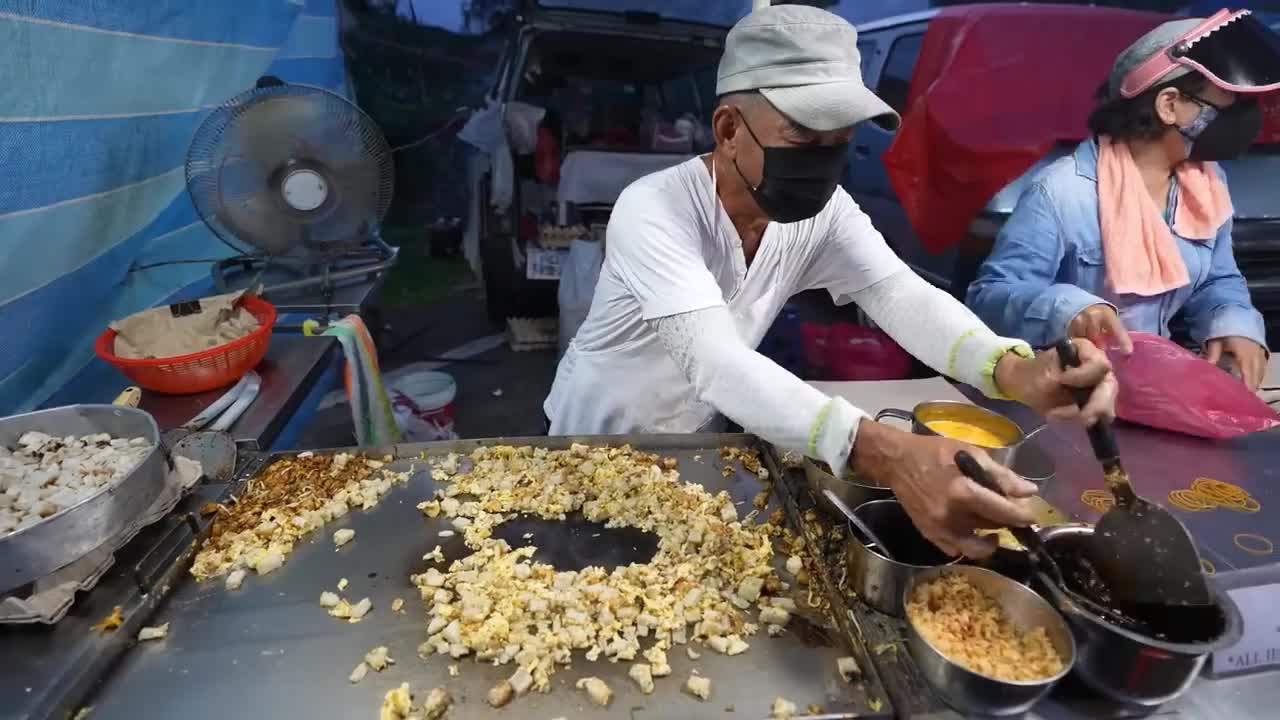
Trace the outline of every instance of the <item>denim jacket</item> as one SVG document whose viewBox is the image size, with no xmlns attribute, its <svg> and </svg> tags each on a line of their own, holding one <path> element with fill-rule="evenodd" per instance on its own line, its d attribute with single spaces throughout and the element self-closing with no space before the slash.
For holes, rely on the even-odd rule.
<svg viewBox="0 0 1280 720">
<path fill-rule="evenodd" d="M 1099 219 L 1096 140 L 1084 140 L 1071 155 L 1050 164 L 1020 198 L 1017 206 L 998 236 L 992 252 L 968 290 L 966 302 L 997 334 L 1024 339 L 1037 348 L 1049 345 L 1064 337 L 1069 323 L 1080 311 L 1093 304 L 1108 303 L 1117 309 L 1126 329 L 1168 336 L 1170 319 L 1183 310 L 1193 339 L 1203 345 L 1207 340 L 1229 336 L 1247 337 L 1266 347 L 1264 319 L 1251 303 L 1248 289 L 1235 261 L 1231 241 L 1233 223 L 1229 218 L 1208 241 L 1195 241 L 1173 234 L 1190 276 L 1190 284 L 1152 297 L 1114 293 L 1107 287 Z M 1170 202 L 1166 217 L 1171 223 L 1177 187 L 1170 188 Z"/>
</svg>

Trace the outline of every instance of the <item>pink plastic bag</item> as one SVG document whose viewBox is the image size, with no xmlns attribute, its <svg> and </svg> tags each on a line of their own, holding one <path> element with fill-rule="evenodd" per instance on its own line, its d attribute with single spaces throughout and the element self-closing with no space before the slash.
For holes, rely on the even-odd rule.
<svg viewBox="0 0 1280 720">
<path fill-rule="evenodd" d="M 1150 334 L 1129 332 L 1135 349 L 1128 358 L 1115 349 L 1108 350 L 1120 387 L 1117 408 L 1117 417 L 1128 422 L 1204 438 L 1225 439 L 1280 426 L 1280 415 L 1270 408 L 1237 378 L 1169 340 Z"/>
</svg>

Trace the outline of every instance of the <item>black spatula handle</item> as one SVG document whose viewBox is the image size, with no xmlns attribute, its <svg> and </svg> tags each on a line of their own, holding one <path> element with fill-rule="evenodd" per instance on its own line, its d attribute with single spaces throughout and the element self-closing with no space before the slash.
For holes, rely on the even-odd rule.
<svg viewBox="0 0 1280 720">
<path fill-rule="evenodd" d="M 1105 463 L 1116 460 L 1120 455 L 1110 421 L 1100 420 L 1088 429 L 1088 435 L 1096 458 Z M 1064 370 L 1081 366 L 1076 346 L 1068 339 L 1063 339 L 1055 345 L 1061 365 Z M 1072 387 L 1071 391 L 1077 403 L 1082 409 L 1086 406 L 1091 395 L 1091 390 Z"/>
</svg>

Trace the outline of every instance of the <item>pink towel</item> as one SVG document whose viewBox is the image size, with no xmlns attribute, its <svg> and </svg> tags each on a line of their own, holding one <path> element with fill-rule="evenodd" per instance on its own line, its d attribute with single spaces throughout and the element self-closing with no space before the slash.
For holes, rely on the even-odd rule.
<svg viewBox="0 0 1280 720">
<path fill-rule="evenodd" d="M 1104 136 L 1099 139 L 1098 169 L 1099 217 L 1108 285 L 1114 292 L 1152 297 L 1189 284 L 1188 272 L 1173 236 L 1157 203 L 1151 196 L 1127 145 Z M 1176 167 L 1178 191 L 1173 228 L 1181 237 L 1202 242 L 1209 240 L 1233 213 L 1230 197 L 1212 162 L 1183 162 Z"/>
</svg>

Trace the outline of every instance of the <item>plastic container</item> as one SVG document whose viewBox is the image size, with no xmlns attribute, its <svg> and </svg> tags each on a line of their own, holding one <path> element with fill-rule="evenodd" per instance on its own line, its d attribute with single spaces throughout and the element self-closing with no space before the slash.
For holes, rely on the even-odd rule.
<svg viewBox="0 0 1280 720">
<path fill-rule="evenodd" d="M 187 355 L 164 358 L 120 358 L 114 354 L 115 329 L 108 328 L 96 338 L 94 350 L 98 356 L 118 369 L 137 385 L 156 392 L 175 395 L 200 393 L 233 384 L 260 362 L 266 353 L 277 314 L 276 308 L 269 302 L 253 296 L 244 296 L 242 305 L 258 320 L 259 327 L 245 336 L 228 343 Z"/>
</svg>

